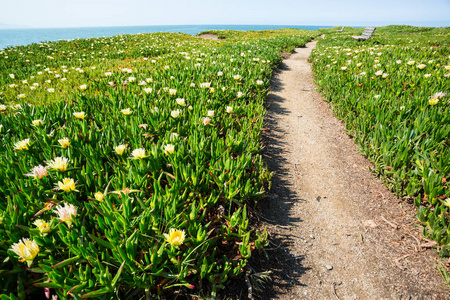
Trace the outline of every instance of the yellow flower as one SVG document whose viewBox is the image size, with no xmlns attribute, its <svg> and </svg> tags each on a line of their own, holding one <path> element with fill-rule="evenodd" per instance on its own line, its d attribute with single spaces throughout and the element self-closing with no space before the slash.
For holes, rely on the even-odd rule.
<svg viewBox="0 0 450 300">
<path fill-rule="evenodd" d="M 422 70 L 423 69 L 427 66 L 424 64 L 418 64 L 417 67 Z"/>
<path fill-rule="evenodd" d="M 29 149 L 30 141 L 29 139 L 24 139 L 24 140 L 16 142 L 14 145 L 14 149 L 17 150 L 21 151 L 22 150 L 27 150 Z"/>
<path fill-rule="evenodd" d="M 133 113 L 132 112 L 130 108 L 125 108 L 127 109 L 122 109 L 121 112 L 122 113 L 125 115 L 129 115 Z"/>
<path fill-rule="evenodd" d="M 41 234 L 46 234 L 50 232 L 51 230 L 50 224 L 44 220 L 38 219 L 32 223 L 39 229 L 39 230 Z"/>
<path fill-rule="evenodd" d="M 69 147 L 71 143 L 70 144 L 70 140 L 66 137 L 63 138 L 58 140 L 59 144 L 64 148 L 65 148 Z"/>
<path fill-rule="evenodd" d="M 18 96 L 17 94 L 17 99 L 21 99 L 26 97 L 26 95 L 24 94 L 19 94 Z"/>
<path fill-rule="evenodd" d="M 139 148 L 134 150 L 133 150 L 131 154 L 131 157 L 134 159 L 140 159 L 145 158 L 145 149 L 143 148 Z"/>
<path fill-rule="evenodd" d="M 65 203 L 64 206 L 56 206 L 56 211 L 52 211 L 58 215 L 59 220 L 62 222 L 66 222 L 69 226 L 72 224 L 73 218 L 77 216 L 77 209 L 74 205 Z"/>
<path fill-rule="evenodd" d="M 49 169 L 58 170 L 62 172 L 66 171 L 68 166 L 69 161 L 67 158 L 61 157 L 56 157 L 55 159 L 48 162 L 47 163 Z"/>
<path fill-rule="evenodd" d="M 21 261 L 26 261 L 29 267 L 31 265 L 34 259 L 40 251 L 39 247 L 35 241 L 27 238 L 21 238 L 23 239 L 18 241 L 20 242 L 14 243 L 11 247 L 10 251 L 11 250 L 19 256 L 21 257 Z"/>
<path fill-rule="evenodd" d="M 415 63 L 415 61 L 411 60 L 413 61 L 408 61 L 407 64 L 410 65 L 414 65 Z"/>
<path fill-rule="evenodd" d="M 164 234 L 165 237 L 168 243 L 174 246 L 178 246 L 182 245 L 185 239 L 185 233 L 183 230 L 179 230 L 174 228 L 172 228 L 169 230 L 169 234 Z"/>
<path fill-rule="evenodd" d="M 433 106 L 434 105 L 436 105 L 439 101 L 439 99 L 437 98 L 432 98 L 430 99 L 429 100 L 429 104 Z"/>
<path fill-rule="evenodd" d="M 444 66 L 444 68 L 447 70 L 445 71 L 450 71 L 450 65 L 446 65 L 448 66 Z"/>
<path fill-rule="evenodd" d="M 85 118 L 85 112 L 74 112 L 73 115 L 76 117 L 74 118 L 83 119 Z"/>
<path fill-rule="evenodd" d="M 175 146 L 171 144 L 167 144 L 164 148 L 164 151 L 166 155 L 171 154 L 175 152 Z"/>
<path fill-rule="evenodd" d="M 95 192 L 95 196 L 94 194 L 96 200 L 99 201 L 103 201 L 104 197 L 104 194 L 101 192 L 97 192 L 96 194 Z"/>
<path fill-rule="evenodd" d="M 32 123 L 34 126 L 38 126 L 43 124 L 43 120 L 41 119 L 35 119 L 37 120 L 33 120 Z"/>
<path fill-rule="evenodd" d="M 122 155 L 124 153 L 128 146 L 126 144 L 122 144 L 120 145 L 119 145 L 115 147 L 115 151 L 118 155 Z"/>
<path fill-rule="evenodd" d="M 75 190 L 76 187 L 75 184 L 74 180 L 70 178 L 64 178 L 62 182 L 60 181 L 58 181 L 57 185 L 59 189 L 60 189 L 66 192 L 71 192 L 69 191 Z"/>
</svg>

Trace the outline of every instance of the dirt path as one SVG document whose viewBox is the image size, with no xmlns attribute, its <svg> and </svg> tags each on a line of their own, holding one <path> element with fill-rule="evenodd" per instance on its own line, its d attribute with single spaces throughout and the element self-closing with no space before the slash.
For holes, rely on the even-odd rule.
<svg viewBox="0 0 450 300">
<path fill-rule="evenodd" d="M 267 119 L 269 131 L 264 134 L 265 150 L 263 154 L 270 170 L 274 171 L 273 186 L 269 198 L 261 205 L 272 242 L 267 251 L 269 260 L 260 262 L 259 270 L 266 268 L 272 269 L 273 291 L 265 293 L 261 298 L 280 299 L 448 299 L 448 294 L 441 287 L 446 286 L 434 267 L 433 252 L 424 253 L 420 245 L 427 241 L 421 240 L 420 229 L 415 224 L 415 208 L 410 204 L 400 202 L 367 168 L 371 165 L 359 152 L 352 139 L 346 135 L 342 122 L 335 118 L 313 85 L 310 64 L 306 61 L 317 42 L 310 42 L 303 48 L 299 48 L 285 61 L 274 77 L 268 103 Z"/>
</svg>

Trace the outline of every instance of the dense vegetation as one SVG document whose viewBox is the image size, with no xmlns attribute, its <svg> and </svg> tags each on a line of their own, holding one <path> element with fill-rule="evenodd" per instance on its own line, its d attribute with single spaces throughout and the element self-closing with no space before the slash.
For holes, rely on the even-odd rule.
<svg viewBox="0 0 450 300">
<path fill-rule="evenodd" d="M 299 30 L 278 30 L 261 32 L 221 32 L 228 36 L 226 40 L 208 41 L 187 35 L 165 33 L 130 35 L 35 44 L 23 47 L 8 48 L 0 52 L 0 279 L 1 299 L 23 299 L 58 295 L 60 299 L 74 298 L 131 299 L 171 292 L 184 287 L 213 292 L 231 277 L 241 274 L 253 250 L 263 248 L 267 241 L 267 233 L 252 231 L 248 224 L 247 214 L 250 206 L 266 192 L 270 176 L 261 159 L 260 131 L 264 113 L 263 102 L 268 90 L 272 71 L 281 61 L 281 51 L 303 45 L 318 33 Z"/>
<path fill-rule="evenodd" d="M 327 100 L 331 102 L 335 114 L 346 122 L 347 129 L 354 136 L 362 152 L 368 156 L 375 165 L 375 172 L 381 175 L 385 182 L 397 195 L 413 200 L 418 208 L 418 220 L 424 224 L 424 235 L 438 243 L 441 255 L 450 255 L 450 127 L 450 28 L 431 28 L 404 26 L 388 26 L 376 29 L 374 36 L 366 41 L 360 43 L 350 36 L 360 34 L 364 29 L 345 28 L 344 32 L 337 32 L 336 28 L 321 31 L 326 34 L 325 39 L 321 40 L 310 58 L 315 74 L 316 83 Z"/>
</svg>

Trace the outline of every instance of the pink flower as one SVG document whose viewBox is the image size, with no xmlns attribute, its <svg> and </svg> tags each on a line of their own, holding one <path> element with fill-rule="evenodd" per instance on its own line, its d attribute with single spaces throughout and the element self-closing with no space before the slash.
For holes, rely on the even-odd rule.
<svg viewBox="0 0 450 300">
<path fill-rule="evenodd" d="M 31 169 L 31 173 L 25 174 L 25 176 L 28 176 L 41 179 L 46 176 L 48 175 L 47 169 L 41 165 L 37 165 L 39 166 L 36 166 Z"/>
</svg>

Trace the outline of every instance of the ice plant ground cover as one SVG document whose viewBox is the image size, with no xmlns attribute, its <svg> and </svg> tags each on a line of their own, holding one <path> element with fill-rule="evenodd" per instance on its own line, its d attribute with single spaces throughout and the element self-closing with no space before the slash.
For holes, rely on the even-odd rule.
<svg viewBox="0 0 450 300">
<path fill-rule="evenodd" d="M 250 207 L 266 192 L 270 176 L 261 159 L 260 130 L 263 124 L 264 106 L 272 71 L 281 61 L 281 53 L 303 45 L 319 33 L 301 30 L 279 30 L 259 32 L 225 32 L 226 40 L 212 41 L 181 34 L 161 33 L 132 35 L 37 44 L 5 49 L 0 54 L 0 285 L 1 299 L 19 299 L 57 296 L 61 299 L 136 299 L 150 295 L 173 293 L 175 289 L 194 288 L 193 292 L 212 293 L 225 284 L 230 277 L 241 274 L 252 251 L 263 248 L 267 241 L 267 233 L 250 230 L 247 217 Z"/>
<path fill-rule="evenodd" d="M 388 26 L 376 29 L 374 37 L 364 42 L 358 42 L 350 37 L 359 33 L 363 30 L 346 28 L 343 33 L 337 33 L 335 29 L 321 31 L 326 34 L 325 39 L 321 40 L 310 57 L 315 75 L 315 81 L 325 98 L 332 103 L 332 107 L 336 115 L 345 121 L 348 131 L 353 135 L 361 150 L 375 165 L 375 171 L 396 194 L 414 201 L 418 209 L 418 219 L 424 226 L 424 236 L 437 242 L 441 256 L 450 256 L 450 68 L 450 28 L 423 28 L 404 26 Z"/>
</svg>

